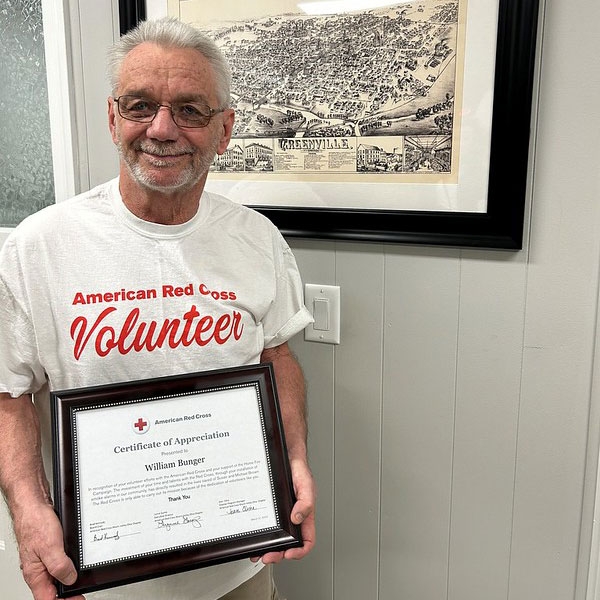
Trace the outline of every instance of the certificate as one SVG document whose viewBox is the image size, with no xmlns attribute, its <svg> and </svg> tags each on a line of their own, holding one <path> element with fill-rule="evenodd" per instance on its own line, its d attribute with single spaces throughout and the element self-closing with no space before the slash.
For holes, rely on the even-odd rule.
<svg viewBox="0 0 600 600">
<path fill-rule="evenodd" d="M 290 521 L 294 494 L 271 364 L 245 367 L 72 390 L 52 392 L 55 508 L 63 526 L 65 548 L 78 570 L 78 579 L 72 587 L 58 583 L 59 596 L 64 597 L 302 545 L 300 529 Z"/>
</svg>

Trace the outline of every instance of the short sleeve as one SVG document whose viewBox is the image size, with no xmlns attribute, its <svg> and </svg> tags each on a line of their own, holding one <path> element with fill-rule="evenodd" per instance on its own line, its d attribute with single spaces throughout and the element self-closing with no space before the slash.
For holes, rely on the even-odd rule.
<svg viewBox="0 0 600 600">
<path fill-rule="evenodd" d="M 35 332 L 28 311 L 28 304 L 17 252 L 9 238 L 0 252 L 0 392 L 8 393 L 15 398 L 26 393 L 34 393 L 45 384 L 44 368 L 39 364 Z"/>
<path fill-rule="evenodd" d="M 274 244 L 276 257 L 275 263 L 276 271 L 275 293 L 273 301 L 262 322 L 264 335 L 264 348 L 270 348 L 275 347 L 286 342 L 314 320 L 304 304 L 302 282 L 295 258 L 291 250 L 281 235 L 278 231 Z"/>
</svg>

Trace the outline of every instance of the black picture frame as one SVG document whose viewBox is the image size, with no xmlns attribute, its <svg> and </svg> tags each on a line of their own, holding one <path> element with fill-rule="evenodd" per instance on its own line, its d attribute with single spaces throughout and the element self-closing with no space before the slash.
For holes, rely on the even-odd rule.
<svg viewBox="0 0 600 600">
<path fill-rule="evenodd" d="M 301 528 L 290 520 L 295 498 L 272 365 L 267 363 L 242 367 L 83 388 L 55 391 L 51 393 L 53 428 L 54 496 L 55 509 L 63 527 L 65 550 L 73 561 L 78 573 L 78 580 L 72 586 L 56 582 L 60 597 L 67 597 L 231 561 L 302 546 Z M 83 531 L 84 509 L 96 504 L 96 499 L 83 501 L 80 454 L 84 444 L 99 443 L 82 440 L 76 422 L 77 412 L 92 411 L 95 438 L 98 425 L 105 409 L 132 410 L 136 412 L 152 410 L 151 402 L 166 402 L 169 407 L 173 401 L 193 395 L 194 405 L 201 412 L 203 394 L 225 393 L 236 394 L 249 388 L 255 392 L 254 408 L 260 417 L 262 438 L 257 445 L 264 444 L 264 466 L 270 483 L 264 491 L 270 500 L 262 500 L 259 509 L 272 501 L 275 519 L 270 527 L 262 527 L 257 518 L 252 530 L 220 535 L 211 539 L 141 552 L 119 559 L 86 562 L 83 558 L 87 535 L 87 546 L 96 545 L 96 533 L 90 543 L 91 533 Z M 219 508 L 219 519 L 228 520 L 230 514 L 256 510 L 249 505 Z M 209 473 L 202 482 L 202 496 L 221 493 L 220 486 L 212 487 Z M 155 520 L 150 525 L 160 528 L 183 525 L 191 521 L 177 517 L 174 522 L 166 524 Z M 114 526 L 105 534 L 107 540 L 119 539 L 119 529 Z M 119 512 L 119 518 L 140 514 L 123 508 Z M 170 503 L 178 492 L 170 490 L 168 498 L 161 501 Z M 122 504 L 130 507 L 133 503 L 128 497 Z M 188 421 L 181 416 L 172 421 Z M 153 452 L 161 454 L 165 447 L 159 449 Z M 167 494 L 161 490 L 156 497 Z M 163 469 L 165 463 L 155 463 Z M 151 470 L 149 477 L 158 472 Z"/>
<path fill-rule="evenodd" d="M 286 237 L 292 237 L 338 241 L 353 241 L 517 250 L 522 248 L 527 186 L 539 8 L 539 0 L 499 0 L 491 133 L 490 161 L 485 212 L 478 212 L 348 209 L 287 206 L 252 206 L 271 220 Z M 133 5 L 133 0 L 120 0 L 120 4 Z M 509 173 L 505 166 L 510 163 Z"/>
<path fill-rule="evenodd" d="M 120 34 L 123 35 L 136 26 L 141 21 L 146 19 L 146 4 L 145 0 L 119 0 L 119 14 Z"/>
</svg>

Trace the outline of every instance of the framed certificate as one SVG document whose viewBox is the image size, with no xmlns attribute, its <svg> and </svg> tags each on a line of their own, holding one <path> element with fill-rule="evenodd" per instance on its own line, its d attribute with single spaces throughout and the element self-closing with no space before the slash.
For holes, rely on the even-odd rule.
<svg viewBox="0 0 600 600">
<path fill-rule="evenodd" d="M 52 392 L 55 508 L 63 526 L 65 548 L 78 570 L 78 579 L 72 586 L 58 585 L 59 596 L 65 597 L 303 545 L 299 528 L 289 519 L 295 501 L 275 383 L 271 365 L 254 365 L 245 367 L 62 391 Z"/>
</svg>

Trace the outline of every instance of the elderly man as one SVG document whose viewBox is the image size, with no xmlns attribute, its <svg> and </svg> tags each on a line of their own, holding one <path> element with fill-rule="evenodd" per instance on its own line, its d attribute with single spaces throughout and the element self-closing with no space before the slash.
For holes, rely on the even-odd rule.
<svg viewBox="0 0 600 600">
<path fill-rule="evenodd" d="M 55 578 L 70 586 L 77 579 L 73 564 L 64 552 L 61 527 L 53 509 L 48 481 L 50 437 L 49 390 L 74 388 L 267 362 L 274 366 L 297 501 L 290 518 L 302 527 L 304 547 L 266 555 L 259 561 L 243 560 L 88 594 L 88 598 L 163 600 L 276 599 L 269 564 L 306 555 L 314 545 L 314 484 L 307 462 L 303 375 L 286 342 L 311 321 L 302 301 L 300 277 L 290 249 L 272 224 L 256 212 L 203 190 L 214 156 L 227 150 L 235 115 L 229 104 L 229 69 L 217 47 L 199 31 L 172 19 L 145 22 L 117 42 L 110 54 L 112 95 L 108 100 L 109 128 L 120 155 L 120 177 L 73 199 L 47 208 L 22 222 L 5 244 L 0 255 L 0 483 L 14 523 L 24 578 L 36 600 L 52 600 L 56 597 Z M 202 335 L 184 339 L 157 335 L 162 323 L 203 319 Z M 193 283 L 194 294 L 141 295 L 127 291 L 172 289 Z M 119 345 L 101 336 L 106 326 L 121 336 Z M 227 317 L 236 326 L 227 331 L 213 329 Z M 85 302 L 86 297 L 102 298 L 102 302 Z"/>
</svg>

